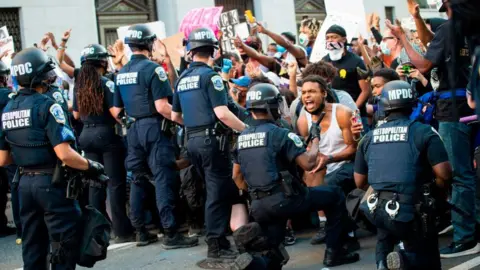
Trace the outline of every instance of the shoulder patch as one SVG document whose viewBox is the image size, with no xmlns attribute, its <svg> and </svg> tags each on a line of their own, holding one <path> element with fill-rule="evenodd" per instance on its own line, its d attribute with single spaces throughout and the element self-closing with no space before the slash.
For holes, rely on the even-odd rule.
<svg viewBox="0 0 480 270">
<path fill-rule="evenodd" d="M 216 75 L 212 77 L 211 80 L 214 86 L 215 90 L 220 91 L 224 90 L 224 88 L 223 79 L 218 75 Z"/>
<path fill-rule="evenodd" d="M 288 138 L 289 138 L 294 142 L 296 146 L 300 148 L 304 146 L 302 141 L 301 140 L 299 136 L 294 133 L 290 132 L 289 134 L 288 132 Z"/>
<path fill-rule="evenodd" d="M 59 92 L 55 92 L 54 91 L 53 96 L 57 103 L 63 104 L 64 102 L 64 100 L 61 93 Z"/>
<path fill-rule="evenodd" d="M 63 126 L 62 130 L 61 131 L 61 136 L 63 141 L 74 141 L 75 139 L 75 137 L 73 133 L 67 126 Z"/>
<path fill-rule="evenodd" d="M 58 104 L 56 103 L 52 105 L 49 110 L 52 115 L 55 119 L 57 123 L 61 124 L 65 124 L 66 120 L 62 107 Z"/>
<path fill-rule="evenodd" d="M 166 73 L 164 69 L 162 68 L 164 67 L 157 67 L 155 70 L 155 72 L 158 76 L 161 81 L 166 81 L 168 78 Z"/>
<path fill-rule="evenodd" d="M 109 81 L 106 82 L 106 86 L 107 86 L 111 93 L 114 93 L 115 89 L 115 84 L 114 82 L 109 80 Z"/>
<path fill-rule="evenodd" d="M 10 99 L 11 99 L 18 94 L 16 93 L 18 92 L 13 92 L 9 94 L 8 97 Z"/>
</svg>

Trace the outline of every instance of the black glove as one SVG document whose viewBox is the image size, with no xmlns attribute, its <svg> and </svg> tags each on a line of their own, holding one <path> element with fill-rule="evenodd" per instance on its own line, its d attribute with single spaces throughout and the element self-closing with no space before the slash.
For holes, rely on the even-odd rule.
<svg viewBox="0 0 480 270">
<path fill-rule="evenodd" d="M 312 125 L 310 129 L 310 137 L 312 141 L 314 139 L 317 138 L 320 140 L 320 130 L 321 132 L 320 127 L 321 126 L 317 123 L 312 123 Z"/>
<path fill-rule="evenodd" d="M 87 159 L 88 163 L 88 168 L 86 172 L 91 175 L 98 176 L 104 174 L 104 166 L 98 162 Z"/>
</svg>

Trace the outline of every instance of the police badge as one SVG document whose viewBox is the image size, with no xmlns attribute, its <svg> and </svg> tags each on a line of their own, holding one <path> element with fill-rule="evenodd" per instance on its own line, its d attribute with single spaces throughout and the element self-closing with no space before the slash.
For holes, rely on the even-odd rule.
<svg viewBox="0 0 480 270">
<path fill-rule="evenodd" d="M 55 104 L 52 105 L 49 110 L 52 115 L 55 119 L 57 123 L 64 124 L 66 120 L 65 117 L 63 110 L 60 105 L 55 103 Z"/>
<path fill-rule="evenodd" d="M 168 79 L 167 75 L 165 71 L 162 67 L 158 67 L 155 69 L 155 73 L 158 74 L 159 79 L 162 81 L 166 81 Z"/>
<path fill-rule="evenodd" d="M 299 137 L 297 137 L 299 136 L 293 133 L 289 133 L 288 136 L 295 144 L 298 148 L 299 148 L 303 147 L 303 143 Z"/>
<path fill-rule="evenodd" d="M 113 81 L 108 81 L 107 80 L 106 85 L 109 89 L 111 93 L 114 93 L 115 87 L 115 85 Z"/>
<path fill-rule="evenodd" d="M 63 104 L 64 102 L 64 100 L 61 93 L 57 92 L 55 92 L 54 91 L 53 96 L 57 103 Z"/>
<path fill-rule="evenodd" d="M 215 90 L 220 91 L 224 90 L 224 88 L 223 79 L 218 75 L 216 75 L 212 77 L 211 80 L 214 86 Z"/>
</svg>

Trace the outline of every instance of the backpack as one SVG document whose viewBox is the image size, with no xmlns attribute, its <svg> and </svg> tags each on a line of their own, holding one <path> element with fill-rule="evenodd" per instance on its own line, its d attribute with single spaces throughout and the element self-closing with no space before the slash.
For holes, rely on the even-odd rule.
<svg viewBox="0 0 480 270">
<path fill-rule="evenodd" d="M 80 254 L 77 264 L 83 267 L 92 268 L 96 262 L 103 260 L 107 257 L 107 249 L 109 245 L 111 227 L 111 223 L 105 216 L 92 206 L 88 205 L 83 209 L 82 220 L 83 218 L 83 233 L 81 237 Z"/>
</svg>

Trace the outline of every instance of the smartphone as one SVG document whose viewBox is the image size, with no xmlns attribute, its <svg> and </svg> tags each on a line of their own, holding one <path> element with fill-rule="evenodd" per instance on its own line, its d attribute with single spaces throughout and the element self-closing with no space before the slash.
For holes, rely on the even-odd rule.
<svg viewBox="0 0 480 270">
<path fill-rule="evenodd" d="M 402 65 L 402 69 L 405 75 L 409 75 L 413 66 L 411 63 L 405 63 L 403 64 Z"/>
<path fill-rule="evenodd" d="M 362 123 L 361 118 L 360 112 L 358 109 L 354 111 L 352 116 L 354 117 L 355 121 L 355 123 L 359 123 L 360 125 Z"/>
</svg>

